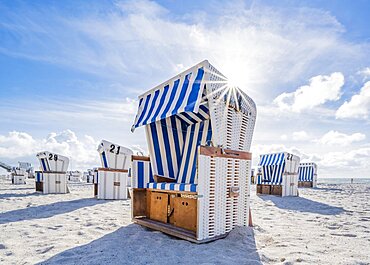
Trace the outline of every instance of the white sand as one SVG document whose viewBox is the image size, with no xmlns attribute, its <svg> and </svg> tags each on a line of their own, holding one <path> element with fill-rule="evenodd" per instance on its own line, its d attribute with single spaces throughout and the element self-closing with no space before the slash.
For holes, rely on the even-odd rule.
<svg viewBox="0 0 370 265">
<path fill-rule="evenodd" d="M 282 198 L 270 196 L 257 197 L 252 190 L 252 205 L 254 228 L 240 228 L 233 231 L 227 238 L 206 244 L 198 245 L 167 236 L 159 232 L 151 231 L 130 222 L 130 201 L 99 201 L 92 198 L 92 185 L 71 185 L 71 194 L 59 195 L 42 195 L 34 192 L 34 181 L 28 180 L 28 185 L 14 186 L 7 181 L 0 180 L 0 264 L 87 264 L 275 264 L 370 264 L 370 184 L 343 185 L 322 185 L 317 189 L 300 189 L 301 198 Z"/>
</svg>

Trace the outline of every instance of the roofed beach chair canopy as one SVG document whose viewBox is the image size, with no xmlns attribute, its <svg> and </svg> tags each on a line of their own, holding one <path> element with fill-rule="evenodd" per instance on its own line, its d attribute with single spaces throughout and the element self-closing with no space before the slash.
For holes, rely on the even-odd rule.
<svg viewBox="0 0 370 265">
<path fill-rule="evenodd" d="M 260 156 L 260 160 L 258 166 L 262 167 L 261 168 L 261 174 L 258 174 L 257 179 L 257 193 L 264 194 L 271 194 L 283 196 L 297 196 L 298 174 L 298 168 L 300 159 L 298 156 L 285 152 L 279 152 L 281 153 L 265 154 Z M 260 186 L 265 185 L 267 186 Z"/>
<path fill-rule="evenodd" d="M 311 162 L 307 163 L 300 163 L 299 168 L 298 174 L 299 178 L 298 181 L 299 187 L 316 187 L 317 183 L 317 166 L 315 163 Z"/>
<path fill-rule="evenodd" d="M 106 140 L 102 140 L 97 149 L 99 153 L 102 167 L 98 168 L 94 170 L 94 195 L 99 199 L 128 199 L 129 172 L 131 165 L 131 157 L 134 152 L 130 149 L 111 142 Z"/>
<path fill-rule="evenodd" d="M 68 170 L 69 162 L 69 158 L 65 156 L 47 151 L 42 151 L 44 152 L 40 152 L 36 155 L 40 163 L 40 167 L 41 171 L 37 172 L 38 176 L 38 179 L 42 180 L 42 185 L 40 182 L 36 182 L 36 190 L 41 191 L 45 194 L 54 193 L 68 193 L 67 180 L 67 176 L 66 171 Z"/>
<path fill-rule="evenodd" d="M 219 161 L 215 162 L 211 157 L 219 157 L 224 169 L 228 168 L 234 173 L 228 173 L 233 180 L 236 174 L 247 181 L 250 173 L 250 155 L 249 151 L 256 117 L 256 107 L 251 98 L 238 88 L 228 86 L 227 78 L 216 69 L 207 61 L 204 61 L 150 90 L 139 97 L 139 108 L 131 131 L 141 126 L 145 126 L 147 142 L 150 156 L 146 158 L 133 157 L 133 183 L 144 183 L 143 188 L 153 191 L 185 192 L 196 195 L 203 193 L 209 194 L 209 187 L 212 174 L 218 174 L 219 170 L 218 166 Z M 195 239 L 204 239 L 211 236 L 202 234 L 198 224 Z M 135 167 L 140 162 L 146 162 L 146 176 L 143 163 L 141 169 L 142 175 Z M 227 170 L 224 176 L 220 177 L 226 180 Z M 200 211 L 198 202 L 198 216 Z M 245 194 L 248 192 L 245 185 Z M 212 169 L 215 165 L 218 169 Z"/>
</svg>

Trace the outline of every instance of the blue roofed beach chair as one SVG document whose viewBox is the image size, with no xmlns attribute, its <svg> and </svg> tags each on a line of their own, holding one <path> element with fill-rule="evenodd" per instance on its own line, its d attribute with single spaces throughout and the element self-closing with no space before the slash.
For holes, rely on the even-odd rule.
<svg viewBox="0 0 370 265">
<path fill-rule="evenodd" d="M 67 176 L 66 171 L 68 170 L 69 162 L 69 158 L 55 153 L 47 152 L 49 151 L 45 151 L 39 153 L 36 155 L 40 163 L 40 169 L 42 170 L 37 172 L 36 177 L 43 182 L 42 187 L 42 192 L 45 194 L 54 193 L 63 194 L 69 192 L 67 185 Z M 36 188 L 41 190 L 41 186 Z"/>
<path fill-rule="evenodd" d="M 300 163 L 298 173 L 298 187 L 302 187 L 315 188 L 317 185 L 317 166 L 315 163 L 311 162 L 307 163 Z"/>
<path fill-rule="evenodd" d="M 280 152 L 282 153 L 266 154 L 260 156 L 259 166 L 261 167 L 261 172 L 257 178 L 257 189 L 256 187 L 257 194 L 269 194 L 281 196 L 298 196 L 298 170 L 300 159 L 298 156 L 285 152 Z"/>
<path fill-rule="evenodd" d="M 100 156 L 102 167 L 98 168 L 94 170 L 94 195 L 99 199 L 109 199 L 113 200 L 126 199 L 128 198 L 128 187 L 130 186 L 129 179 L 129 171 L 131 164 L 131 157 L 133 153 L 132 150 L 105 140 L 102 140 L 98 147 L 98 151 Z"/>
<path fill-rule="evenodd" d="M 229 86 L 226 78 L 206 60 L 189 69 L 140 96 L 138 110 L 132 130 L 144 125 L 150 157 L 132 157 L 132 216 L 134 222 L 159 231 L 197 243 L 211 241 L 225 236 L 236 226 L 247 226 L 249 222 L 249 188 L 251 165 L 251 153 L 249 153 L 256 117 L 256 108 L 254 102 L 239 88 Z"/>
</svg>

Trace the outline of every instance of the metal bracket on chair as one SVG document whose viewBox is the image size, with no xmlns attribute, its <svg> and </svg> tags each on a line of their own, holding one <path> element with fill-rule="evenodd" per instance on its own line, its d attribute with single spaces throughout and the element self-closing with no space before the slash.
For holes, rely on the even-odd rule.
<svg viewBox="0 0 370 265">
<path fill-rule="evenodd" d="M 234 186 L 232 187 L 230 187 L 229 190 L 229 197 L 231 198 L 235 198 L 239 196 L 240 192 L 240 187 Z"/>
</svg>

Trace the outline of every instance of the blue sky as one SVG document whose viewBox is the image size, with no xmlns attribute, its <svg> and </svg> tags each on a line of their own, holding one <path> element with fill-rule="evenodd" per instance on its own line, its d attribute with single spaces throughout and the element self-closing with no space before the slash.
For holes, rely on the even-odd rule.
<svg viewBox="0 0 370 265">
<path fill-rule="evenodd" d="M 14 164 L 20 160 L 29 160 L 37 165 L 34 154 L 38 150 L 48 149 L 71 156 L 75 167 L 82 169 L 99 163 L 95 149 L 98 141 L 104 138 L 135 149 L 146 149 L 144 133 L 140 129 L 133 135 L 129 131 L 135 115 L 137 96 L 186 68 L 207 59 L 249 94 L 257 102 L 258 116 L 252 150 L 255 155 L 255 164 L 260 153 L 282 150 L 293 151 L 306 160 L 318 162 L 323 177 L 352 176 L 370 177 L 370 94 L 370 29 L 367 24 L 370 13 L 367 1 L 169 1 L 0 1 L 0 156 L 0 160 Z"/>
</svg>

